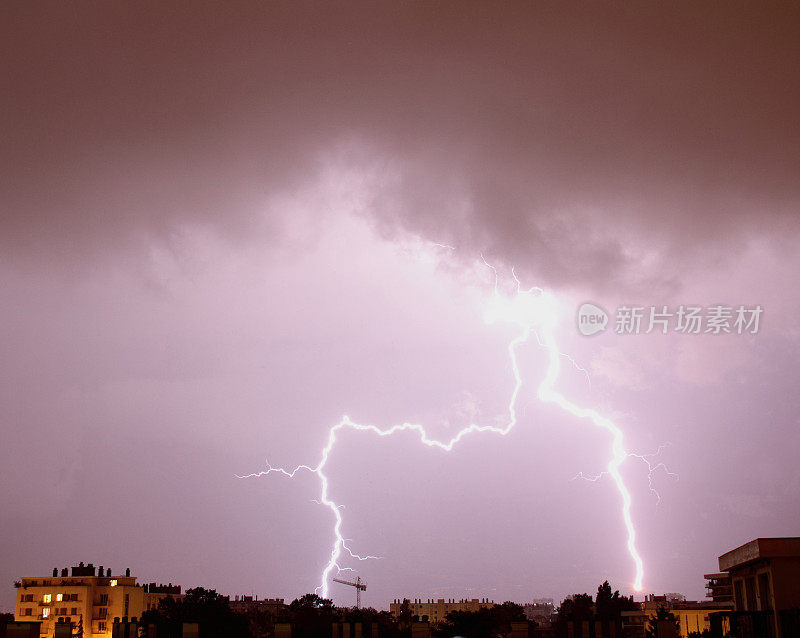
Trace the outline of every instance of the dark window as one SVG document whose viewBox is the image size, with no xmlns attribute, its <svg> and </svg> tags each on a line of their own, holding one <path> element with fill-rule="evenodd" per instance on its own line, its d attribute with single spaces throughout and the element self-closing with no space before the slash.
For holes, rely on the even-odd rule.
<svg viewBox="0 0 800 638">
<path fill-rule="evenodd" d="M 763 573 L 758 575 L 758 585 L 760 601 L 762 610 L 767 610 L 772 609 L 771 595 L 769 573 Z"/>
<path fill-rule="evenodd" d="M 108 594 L 101 594 L 100 597 L 100 605 L 107 605 L 108 603 Z"/>
<path fill-rule="evenodd" d="M 740 579 L 734 582 L 735 598 L 735 608 L 737 611 L 741 611 L 745 610 L 744 604 L 743 587 L 743 583 Z"/>
<path fill-rule="evenodd" d="M 755 586 L 755 578 L 751 576 L 745 579 L 746 607 L 747 611 L 758 611 L 757 604 Z"/>
</svg>

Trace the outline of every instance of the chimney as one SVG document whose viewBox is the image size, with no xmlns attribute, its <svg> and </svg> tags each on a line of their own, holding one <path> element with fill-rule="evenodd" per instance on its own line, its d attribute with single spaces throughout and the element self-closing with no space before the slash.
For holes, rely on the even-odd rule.
<svg viewBox="0 0 800 638">
<path fill-rule="evenodd" d="M 102 565 L 100 565 L 98 569 L 98 576 L 102 577 L 104 572 L 104 569 Z"/>
<path fill-rule="evenodd" d="M 111 575 L 111 569 L 109 568 L 107 568 L 106 575 L 108 577 L 112 576 Z"/>
<path fill-rule="evenodd" d="M 68 570 L 67 568 L 63 568 L 61 571 L 61 576 L 63 577 L 67 577 L 68 575 Z"/>
<path fill-rule="evenodd" d="M 57 577 L 58 575 L 58 570 L 59 569 L 55 568 L 53 570 L 53 577 Z"/>
<path fill-rule="evenodd" d="M 130 568 L 126 568 L 125 575 L 126 577 L 130 577 Z"/>
</svg>

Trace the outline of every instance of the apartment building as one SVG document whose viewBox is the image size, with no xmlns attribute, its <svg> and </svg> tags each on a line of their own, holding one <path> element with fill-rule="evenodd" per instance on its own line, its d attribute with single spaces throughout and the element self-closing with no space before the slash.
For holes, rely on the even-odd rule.
<svg viewBox="0 0 800 638">
<path fill-rule="evenodd" d="M 179 599 L 183 597 L 180 586 L 149 584 L 140 586 L 127 568 L 124 575 L 112 575 L 111 570 L 82 563 L 69 569 L 54 569 L 51 577 L 24 577 L 15 583 L 17 590 L 15 613 L 15 621 L 33 621 L 41 623 L 40 636 L 54 638 L 56 621 L 60 619 L 81 627 L 85 638 L 111 638 L 113 618 L 125 618 L 140 617 L 143 611 L 158 606 L 159 600 L 168 596 Z"/>
</svg>

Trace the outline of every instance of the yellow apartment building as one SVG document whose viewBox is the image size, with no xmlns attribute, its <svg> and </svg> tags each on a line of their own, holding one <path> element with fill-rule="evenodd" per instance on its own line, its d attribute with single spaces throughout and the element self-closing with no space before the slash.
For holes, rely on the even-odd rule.
<svg viewBox="0 0 800 638">
<path fill-rule="evenodd" d="M 54 636 L 56 621 L 60 618 L 71 621 L 74 627 L 82 626 L 84 638 L 110 638 L 114 618 L 139 618 L 144 610 L 157 607 L 159 600 L 168 596 L 178 599 L 182 598 L 180 587 L 171 585 L 139 585 L 129 569 L 121 576 L 112 575 L 110 569 L 96 568 L 91 564 L 85 566 L 82 562 L 77 566 L 63 570 L 54 569 L 51 577 L 24 577 L 15 583 L 17 590 L 15 610 L 15 621 L 41 621 L 41 636 L 50 638 Z"/>
<path fill-rule="evenodd" d="M 424 602 L 421 598 L 408 602 L 412 615 L 422 619 L 426 617 L 430 623 L 438 623 L 444 621 L 448 613 L 455 611 L 463 611 L 476 612 L 483 608 L 490 608 L 495 606 L 494 602 L 484 598 L 476 599 L 428 599 Z M 395 618 L 399 618 L 403 604 L 403 600 L 395 600 L 390 605 L 390 612 Z"/>
</svg>

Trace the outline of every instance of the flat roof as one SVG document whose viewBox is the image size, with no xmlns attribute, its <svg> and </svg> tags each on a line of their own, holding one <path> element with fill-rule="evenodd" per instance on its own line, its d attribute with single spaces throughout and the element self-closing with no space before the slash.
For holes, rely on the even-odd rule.
<svg viewBox="0 0 800 638">
<path fill-rule="evenodd" d="M 761 559 L 794 557 L 800 559 L 800 537 L 782 537 L 780 538 L 757 538 L 720 556 L 718 560 L 720 570 L 726 572 L 738 567 Z"/>
</svg>

